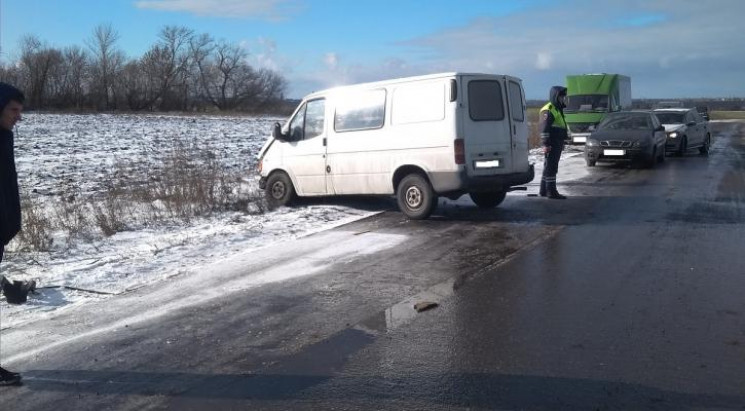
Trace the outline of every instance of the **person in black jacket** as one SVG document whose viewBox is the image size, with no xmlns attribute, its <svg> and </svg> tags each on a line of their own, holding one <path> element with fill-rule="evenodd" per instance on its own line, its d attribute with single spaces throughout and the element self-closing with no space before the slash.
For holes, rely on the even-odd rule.
<svg viewBox="0 0 745 411">
<path fill-rule="evenodd" d="M 2 261 L 4 248 L 15 236 L 21 230 L 21 209 L 14 155 L 14 138 L 13 129 L 16 123 L 21 120 L 21 114 L 25 98 L 21 91 L 9 84 L 0 82 L 0 261 Z M 19 374 L 8 371 L 0 366 L 0 385 L 12 385 L 20 383 L 21 378 Z"/>
<path fill-rule="evenodd" d="M 560 86 L 553 86 L 550 91 L 550 101 L 541 108 L 539 115 L 539 125 L 540 135 L 544 151 L 544 168 L 539 192 L 540 196 L 555 199 L 567 199 L 562 195 L 557 191 L 556 182 L 559 161 L 564 147 L 564 142 L 567 137 L 567 126 L 564 117 L 563 109 L 566 105 L 567 88 Z"/>
</svg>

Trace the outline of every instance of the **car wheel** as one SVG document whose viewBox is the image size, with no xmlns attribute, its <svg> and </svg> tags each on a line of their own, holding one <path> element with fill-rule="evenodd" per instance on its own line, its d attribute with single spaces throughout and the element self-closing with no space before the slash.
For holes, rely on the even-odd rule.
<svg viewBox="0 0 745 411">
<path fill-rule="evenodd" d="M 426 178 L 419 174 L 409 174 L 401 180 L 397 188 L 397 202 L 400 210 L 409 218 L 415 220 L 424 219 L 428 218 L 436 206 L 437 198 L 430 184 Z"/>
<path fill-rule="evenodd" d="M 680 157 L 684 156 L 687 151 L 687 137 L 683 137 L 681 141 L 677 152 L 676 155 Z"/>
<path fill-rule="evenodd" d="M 703 155 L 707 155 L 709 152 L 710 145 L 711 139 L 710 134 L 707 133 L 705 140 L 703 144 L 699 149 L 699 153 Z"/>
<path fill-rule="evenodd" d="M 658 159 L 659 163 L 664 163 L 666 159 L 666 151 L 664 145 L 663 145 L 660 150 L 659 153 L 660 153 Z"/>
<path fill-rule="evenodd" d="M 657 153 L 656 147 L 655 147 L 650 157 L 647 158 L 645 162 L 646 168 L 653 169 L 655 166 L 658 158 Z"/>
<path fill-rule="evenodd" d="M 468 193 L 471 199 L 478 207 L 483 208 L 492 208 L 497 206 L 503 202 L 506 196 L 506 192 L 500 191 L 498 192 L 486 192 Z"/>
<path fill-rule="evenodd" d="M 275 172 L 268 177 L 265 192 L 265 197 L 270 208 L 289 205 L 295 200 L 296 194 L 294 187 L 288 175 L 283 172 Z"/>
</svg>

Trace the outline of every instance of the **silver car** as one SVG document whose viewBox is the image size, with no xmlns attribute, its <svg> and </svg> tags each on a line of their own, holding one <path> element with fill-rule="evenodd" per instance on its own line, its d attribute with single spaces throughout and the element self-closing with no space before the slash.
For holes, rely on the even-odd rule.
<svg viewBox="0 0 745 411">
<path fill-rule="evenodd" d="M 695 108 L 667 108 L 653 110 L 653 112 L 664 126 L 667 138 L 665 147 L 667 151 L 675 153 L 678 156 L 682 156 L 690 149 L 698 148 L 700 154 L 704 155 L 708 154 L 711 138 L 708 122 L 701 116 Z"/>
</svg>

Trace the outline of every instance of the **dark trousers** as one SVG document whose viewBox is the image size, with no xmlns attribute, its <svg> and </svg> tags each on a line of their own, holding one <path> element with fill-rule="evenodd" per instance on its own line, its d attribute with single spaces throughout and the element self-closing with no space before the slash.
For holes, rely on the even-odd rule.
<svg viewBox="0 0 745 411">
<path fill-rule="evenodd" d="M 555 182 L 558 170 L 558 166 L 562 151 L 563 151 L 563 144 L 552 144 L 549 152 L 544 155 L 544 167 L 542 175 L 542 179 L 545 181 L 551 181 Z"/>
</svg>

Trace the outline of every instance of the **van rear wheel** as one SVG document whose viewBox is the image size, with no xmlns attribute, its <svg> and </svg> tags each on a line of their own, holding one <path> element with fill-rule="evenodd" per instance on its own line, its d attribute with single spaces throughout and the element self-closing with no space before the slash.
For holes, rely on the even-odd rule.
<svg viewBox="0 0 745 411">
<path fill-rule="evenodd" d="M 506 192 L 502 191 L 497 192 L 480 192 L 468 193 L 471 199 L 478 207 L 483 208 L 492 208 L 497 206 L 503 202 L 506 196 Z"/>
<path fill-rule="evenodd" d="M 428 218 L 436 206 L 437 198 L 431 185 L 426 178 L 419 174 L 409 174 L 401 180 L 397 188 L 397 202 L 400 210 L 409 218 L 413 220 L 425 219 Z"/>
<path fill-rule="evenodd" d="M 295 190 L 288 175 L 283 172 L 276 172 L 268 177 L 265 192 L 265 197 L 270 208 L 289 205 L 295 200 L 296 195 Z"/>
</svg>

